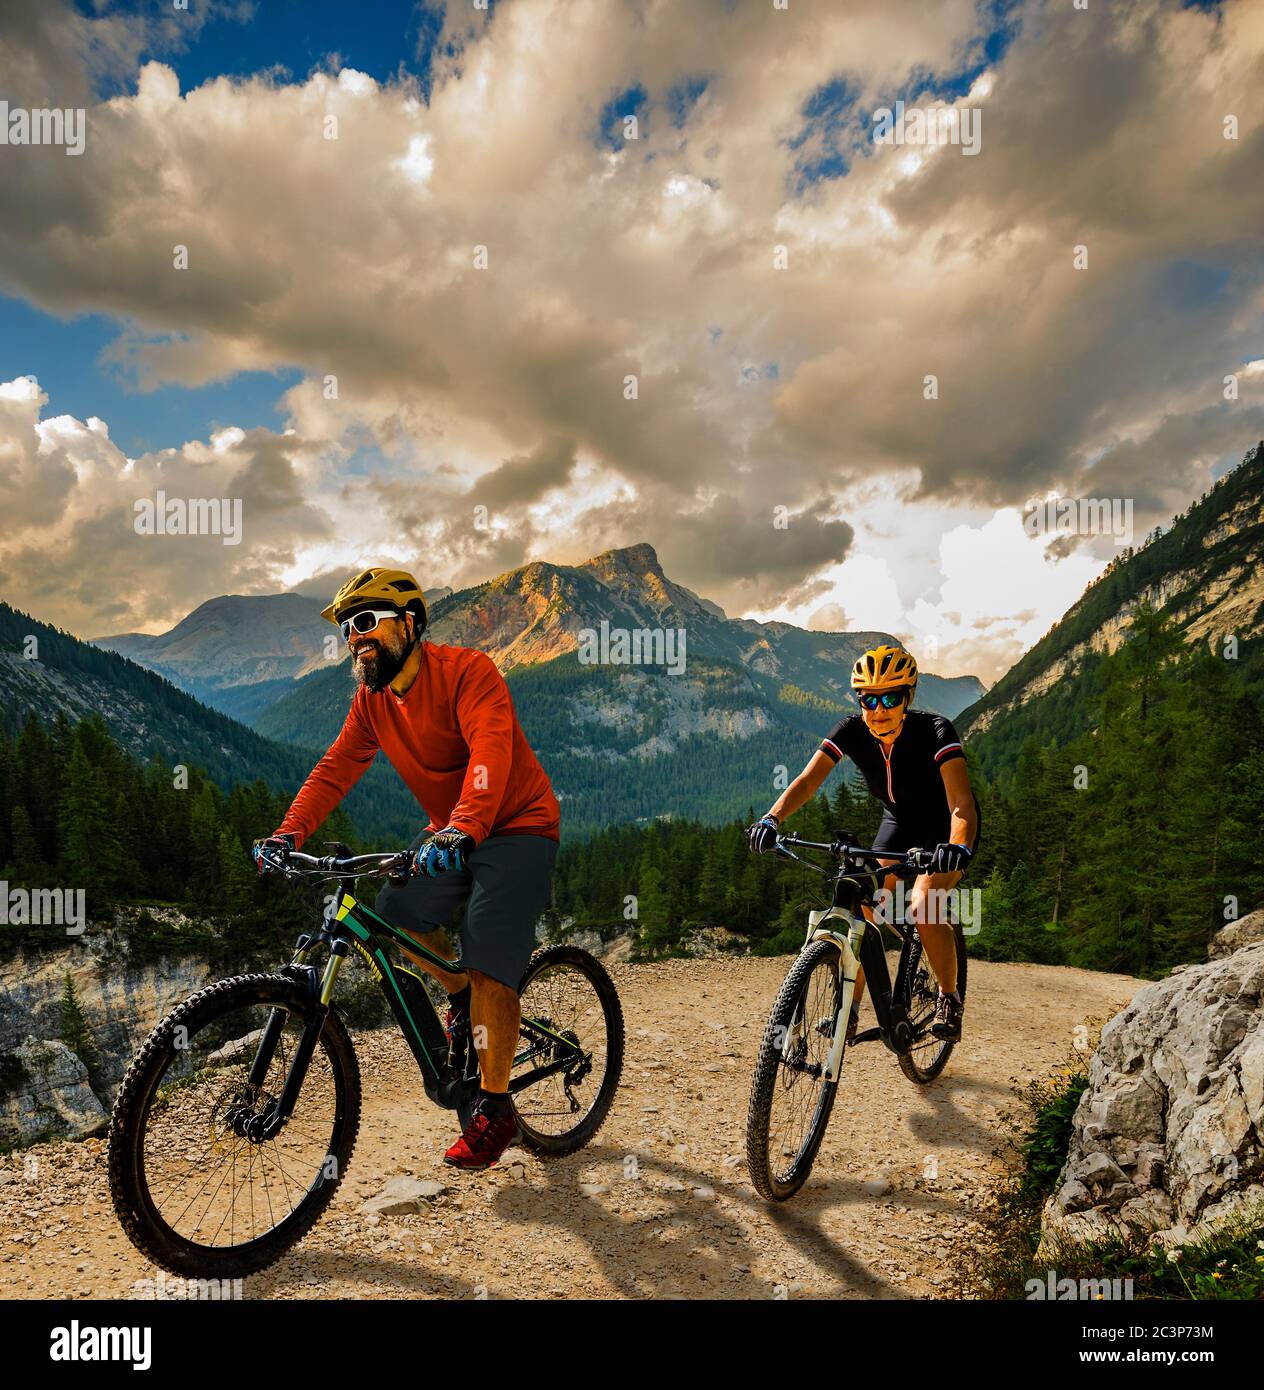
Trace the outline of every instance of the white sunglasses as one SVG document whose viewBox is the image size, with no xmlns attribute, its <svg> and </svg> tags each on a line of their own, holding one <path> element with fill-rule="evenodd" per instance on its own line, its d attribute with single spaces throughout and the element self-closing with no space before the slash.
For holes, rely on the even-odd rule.
<svg viewBox="0 0 1264 1390">
<path fill-rule="evenodd" d="M 341 621 L 339 625 L 345 641 L 349 641 L 352 632 L 363 635 L 373 632 L 382 620 L 402 616 L 397 610 L 364 610 L 347 619 Z"/>
</svg>

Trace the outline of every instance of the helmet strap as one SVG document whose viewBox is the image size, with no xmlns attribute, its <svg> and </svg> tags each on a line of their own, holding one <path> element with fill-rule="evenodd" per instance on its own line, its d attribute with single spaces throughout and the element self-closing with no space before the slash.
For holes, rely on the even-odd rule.
<svg viewBox="0 0 1264 1390">
<path fill-rule="evenodd" d="M 402 616 L 410 617 L 412 621 L 413 634 L 408 649 L 409 653 L 421 644 L 424 633 L 424 628 L 419 614 L 413 609 L 408 609 L 403 612 Z"/>
</svg>

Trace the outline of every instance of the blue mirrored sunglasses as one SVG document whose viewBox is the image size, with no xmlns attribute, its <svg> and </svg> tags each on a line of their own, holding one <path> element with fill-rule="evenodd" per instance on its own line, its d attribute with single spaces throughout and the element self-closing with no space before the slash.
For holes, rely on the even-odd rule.
<svg viewBox="0 0 1264 1390">
<path fill-rule="evenodd" d="M 876 710 L 880 704 L 885 709 L 889 710 L 897 708 L 903 703 L 907 694 L 907 688 L 884 692 L 880 694 L 869 693 L 858 695 L 858 702 L 865 710 L 872 711 Z"/>
</svg>

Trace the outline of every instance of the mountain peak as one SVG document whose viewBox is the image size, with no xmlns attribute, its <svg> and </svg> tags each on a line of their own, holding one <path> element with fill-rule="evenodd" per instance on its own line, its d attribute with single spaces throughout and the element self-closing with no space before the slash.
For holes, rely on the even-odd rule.
<svg viewBox="0 0 1264 1390">
<path fill-rule="evenodd" d="M 627 547 L 611 549 L 589 559 L 577 568 L 595 572 L 602 576 L 617 573 L 640 575 L 650 574 L 662 580 L 667 580 L 652 544 L 642 542 Z"/>
</svg>

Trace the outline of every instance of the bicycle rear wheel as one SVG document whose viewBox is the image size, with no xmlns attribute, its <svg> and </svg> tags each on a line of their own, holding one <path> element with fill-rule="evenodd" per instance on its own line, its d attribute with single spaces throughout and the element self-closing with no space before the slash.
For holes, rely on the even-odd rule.
<svg viewBox="0 0 1264 1390">
<path fill-rule="evenodd" d="M 276 1260 L 307 1233 L 330 1202 L 348 1165 L 358 1132 L 361 1098 L 358 1064 L 346 1028 L 332 1010 L 326 1016 L 292 1116 L 272 1139 L 257 1136 L 278 1098 L 314 1004 L 305 985 L 284 976 L 250 975 L 219 981 L 193 995 L 162 1020 L 140 1048 L 121 1085 L 110 1122 L 108 1173 L 115 1212 L 132 1243 L 151 1260 L 173 1273 L 200 1278 L 235 1278 L 259 1271 Z M 266 1073 L 254 1086 L 248 1080 L 264 1033 L 274 1018 L 280 1028 Z"/>
<path fill-rule="evenodd" d="M 930 1031 L 938 996 L 939 982 L 918 938 L 914 943 L 908 969 L 905 975 L 902 1002 L 914 1031 L 915 1041 L 911 1050 L 898 1058 L 902 1073 L 916 1084 L 925 1085 L 937 1078 L 943 1070 L 956 1044 L 938 1039 Z M 960 924 L 954 924 L 954 939 L 957 969 L 957 988 L 963 1003 L 966 997 L 968 963 L 963 932 Z"/>
<path fill-rule="evenodd" d="M 768 1201 L 784 1201 L 800 1189 L 809 1176 L 827 1126 L 838 1087 L 823 1076 L 839 1020 L 842 990 L 841 957 L 836 943 L 823 938 L 808 945 L 789 970 L 766 1025 L 755 1067 L 747 1120 L 747 1164 L 753 1187 Z"/>
<path fill-rule="evenodd" d="M 593 1138 L 606 1118 L 620 1080 L 624 1051 L 624 1023 L 617 989 L 603 966 L 585 951 L 570 946 L 551 946 L 534 952 L 520 987 L 522 1020 L 519 1049 L 511 1071 L 511 1091 L 525 1146 L 538 1153 L 557 1156 L 576 1152 Z"/>
</svg>

